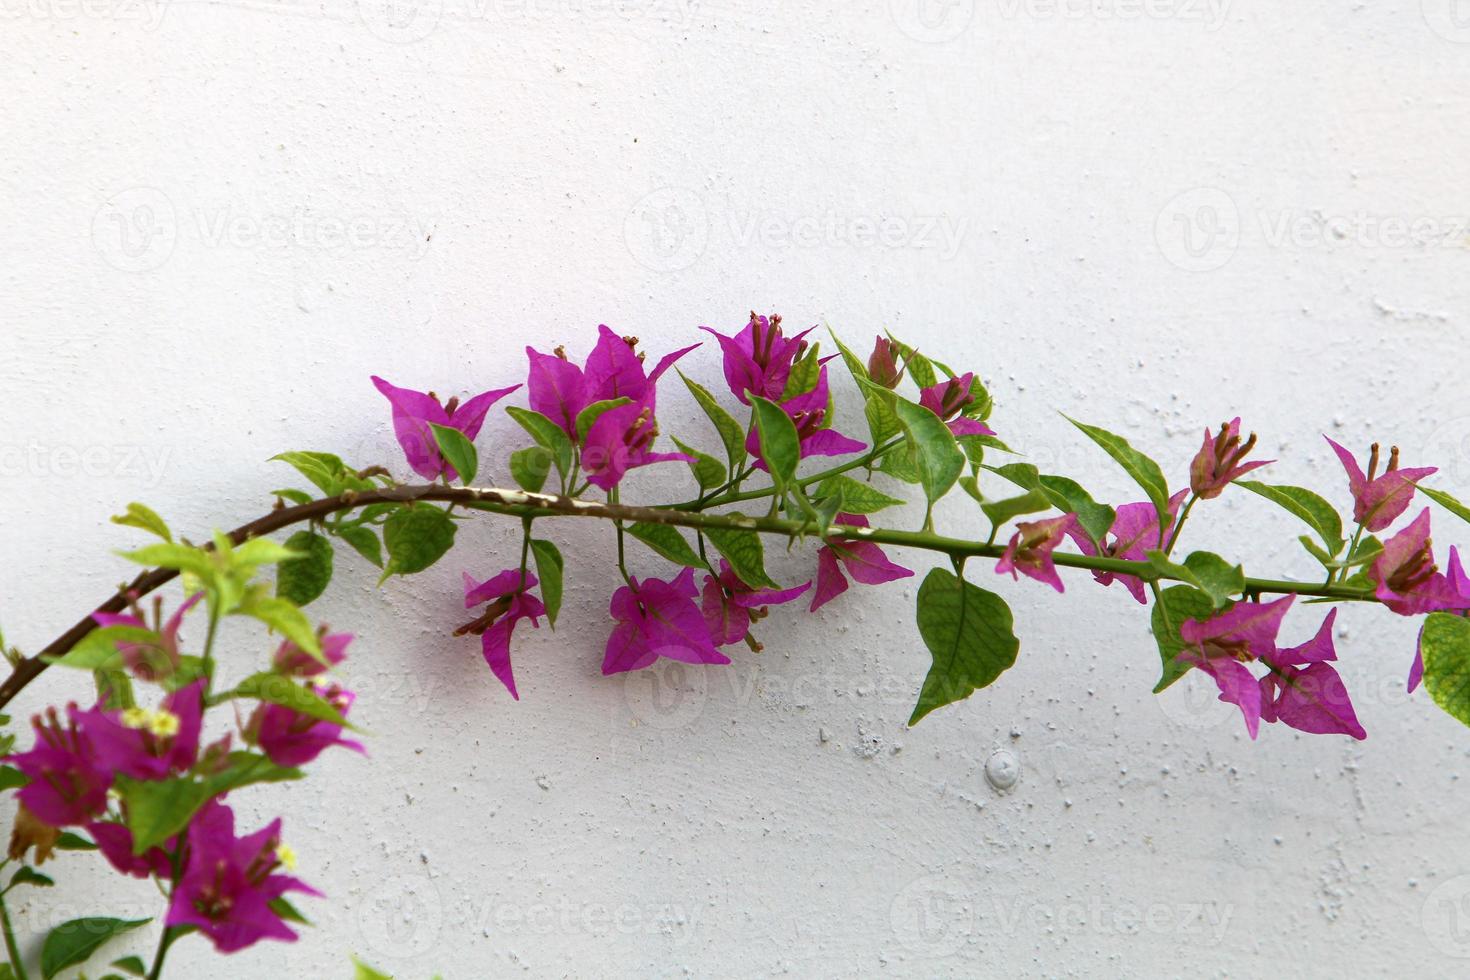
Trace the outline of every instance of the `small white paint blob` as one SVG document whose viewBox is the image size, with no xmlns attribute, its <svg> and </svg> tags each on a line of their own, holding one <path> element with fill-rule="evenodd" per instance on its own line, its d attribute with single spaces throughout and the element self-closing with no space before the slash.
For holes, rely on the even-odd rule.
<svg viewBox="0 0 1470 980">
<path fill-rule="evenodd" d="M 1018 783 L 1020 772 L 1019 759 L 1013 751 L 1002 749 L 993 753 L 985 763 L 985 775 L 989 783 L 998 791 L 1005 792 L 1010 790 Z"/>
</svg>

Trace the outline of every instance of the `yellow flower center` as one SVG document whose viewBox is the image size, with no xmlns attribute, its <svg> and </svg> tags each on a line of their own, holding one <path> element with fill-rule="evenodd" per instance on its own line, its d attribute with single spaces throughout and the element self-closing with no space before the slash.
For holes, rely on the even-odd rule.
<svg viewBox="0 0 1470 980">
<path fill-rule="evenodd" d="M 145 730 L 157 737 L 163 738 L 175 736 L 180 731 L 180 718 L 175 714 L 165 710 L 153 710 L 134 707 L 124 710 L 121 716 L 121 722 L 125 727 L 136 730 Z"/>
<path fill-rule="evenodd" d="M 279 843 L 275 850 L 275 854 L 281 865 L 289 871 L 294 871 L 297 867 L 297 856 L 295 851 L 288 845 L 284 843 Z"/>
</svg>

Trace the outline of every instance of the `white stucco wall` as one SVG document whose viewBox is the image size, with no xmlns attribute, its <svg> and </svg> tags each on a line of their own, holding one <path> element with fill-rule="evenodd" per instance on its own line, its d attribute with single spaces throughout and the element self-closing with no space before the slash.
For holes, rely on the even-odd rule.
<svg viewBox="0 0 1470 980">
<path fill-rule="evenodd" d="M 1440 486 L 1470 495 L 1470 401 L 1464 395 L 1470 15 L 1451 0 L 1287 3 L 1258 0 L 764 2 L 416 0 L 386 10 L 375 0 L 0 0 L 0 255 L 0 619 L 9 641 L 35 651 L 130 573 L 110 552 L 139 540 L 106 518 L 138 498 L 195 536 L 254 516 L 292 475 L 266 458 L 285 449 L 322 449 L 402 467 L 370 372 L 445 393 L 518 381 L 524 343 L 584 350 L 603 321 L 661 351 L 690 342 L 698 323 L 737 328 L 750 308 L 781 310 L 792 326 L 826 320 L 858 345 L 883 325 L 988 379 L 1000 404 L 993 423 L 1036 461 L 1117 500 L 1135 491 L 1055 410 L 1115 427 L 1182 475 L 1203 427 L 1240 412 L 1279 463 L 1272 478 L 1346 492 L 1321 436 L 1401 444 L 1409 461 L 1444 465 Z M 762 632 L 769 649 L 724 669 L 600 677 L 612 567 L 606 527 L 552 526 L 573 564 L 563 628 L 516 638 L 521 704 L 509 701 L 468 641 L 454 640 L 461 568 L 483 574 L 508 564 L 515 526 L 485 520 L 430 574 L 379 588 L 349 553 L 317 615 L 361 635 L 350 667 L 373 756 L 327 755 L 306 783 L 242 794 L 236 804 L 251 826 L 281 811 L 306 877 L 331 897 L 302 903 L 318 924 L 295 946 L 263 944 L 221 966 L 196 937 L 175 947 L 177 976 L 346 977 L 352 951 L 403 977 L 568 976 L 1464 976 L 1470 963 L 1470 845 L 1463 822 L 1469 732 L 1403 686 L 1415 625 L 1347 608 L 1338 643 L 1369 741 L 1304 736 L 1273 726 L 1252 744 L 1232 711 L 1190 683 L 1154 698 L 1157 658 L 1140 607 L 1073 574 L 1066 597 L 972 569 L 1012 601 L 1023 643 L 1019 664 L 991 690 L 904 728 L 927 659 L 911 619 L 916 581 L 852 593 L 817 618 L 780 610 Z M 1254 573 L 1313 574 L 1290 519 L 1237 491 L 1199 512 L 1191 543 L 1237 550 Z M 85 855 L 58 860 L 59 887 L 18 913 L 23 935 L 79 913 L 159 911 L 151 885 L 126 886 Z M 660 398 L 664 429 L 714 441 L 681 388 Z M 478 443 L 499 481 L 518 431 L 497 412 Z M 1019 785 L 1000 795 L 984 779 L 984 761 L 1001 748 L 1019 757 Z M 15 705 L 20 715 L 84 689 L 53 672 Z M 266 655 L 265 638 L 237 629 L 224 659 L 242 673 Z M 982 534 L 979 514 L 960 498 L 942 516 L 953 533 Z M 640 479 L 645 497 L 686 488 L 678 470 Z M 848 430 L 862 433 L 850 382 L 837 378 Z M 687 365 L 716 383 L 719 358 L 706 346 Z M 788 581 L 808 570 L 800 555 L 772 563 Z M 1439 547 L 1470 534 L 1443 524 Z"/>
</svg>

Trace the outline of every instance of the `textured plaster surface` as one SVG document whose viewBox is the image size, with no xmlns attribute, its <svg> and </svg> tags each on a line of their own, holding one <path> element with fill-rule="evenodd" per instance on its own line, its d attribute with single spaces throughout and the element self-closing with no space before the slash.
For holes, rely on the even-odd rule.
<svg viewBox="0 0 1470 980">
<path fill-rule="evenodd" d="M 354 2 L 0 0 L 0 247 L 0 613 L 8 642 L 36 650 L 129 573 L 110 553 L 139 539 L 106 519 L 137 498 L 194 536 L 253 517 L 292 476 L 271 454 L 315 448 L 401 467 L 370 373 L 449 394 L 518 380 L 526 343 L 585 351 L 603 321 L 661 351 L 689 342 L 698 323 L 737 328 L 752 305 L 802 325 L 825 320 L 861 345 L 882 326 L 983 375 L 1000 403 L 993 424 L 1036 462 L 1117 501 L 1135 492 L 1054 410 L 1111 426 L 1154 454 L 1179 482 L 1204 426 L 1241 412 L 1278 464 L 1271 479 L 1346 492 L 1321 433 L 1356 446 L 1397 441 L 1410 463 L 1439 462 L 1441 487 L 1470 496 L 1470 400 L 1465 396 L 1470 33 L 1451 2 L 868 2 Z M 1267 731 L 1253 744 L 1231 712 L 1190 682 L 1155 698 L 1156 655 L 1140 607 L 1074 573 L 1066 596 L 971 569 L 1014 604 L 1021 660 L 994 688 L 905 729 L 927 661 L 911 619 L 917 580 L 850 594 L 817 618 L 779 610 L 760 630 L 768 650 L 725 669 L 600 677 L 613 543 L 607 527 L 565 520 L 548 528 L 572 561 L 562 627 L 517 637 L 518 705 L 493 681 L 471 641 L 455 640 L 461 569 L 483 575 L 510 563 L 513 523 L 468 525 L 452 558 L 424 575 L 380 588 L 350 553 L 316 615 L 361 635 L 349 667 L 372 757 L 326 756 L 308 782 L 239 796 L 249 826 L 282 811 L 305 876 L 331 897 L 303 903 L 316 924 L 295 946 L 264 944 L 221 965 L 196 937 L 176 947 L 178 976 L 345 977 L 351 951 L 403 977 L 572 976 L 1464 976 L 1470 961 L 1470 843 L 1464 826 L 1470 733 L 1404 686 L 1415 626 L 1368 610 L 1344 609 L 1338 641 L 1369 742 Z M 1189 545 L 1233 549 L 1258 573 L 1313 574 L 1291 519 L 1238 491 L 1199 511 Z M 70 854 L 57 861 L 58 887 L 17 910 L 24 943 L 75 914 L 158 912 L 158 895 Z M 714 437 L 677 381 L 659 399 L 664 428 L 712 448 Z M 478 443 L 491 476 L 502 482 L 518 430 L 496 413 Z M 688 477 L 677 468 L 639 474 L 627 498 L 685 497 Z M 222 659 L 241 675 L 264 658 L 266 637 L 233 628 Z M 16 703 L 19 716 L 85 690 L 54 671 Z M 985 534 L 976 509 L 956 499 L 939 516 L 952 534 Z M 787 582 L 810 575 L 811 555 L 773 550 L 772 568 Z M 707 345 L 684 365 L 716 385 L 718 357 Z M 850 382 L 836 382 L 844 426 L 861 434 Z M 1298 614 L 1286 634 L 1305 638 L 1317 618 Z"/>
</svg>

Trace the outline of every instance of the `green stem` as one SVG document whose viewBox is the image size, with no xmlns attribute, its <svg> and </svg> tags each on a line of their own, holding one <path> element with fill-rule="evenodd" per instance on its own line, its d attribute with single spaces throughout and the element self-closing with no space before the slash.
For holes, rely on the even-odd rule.
<svg viewBox="0 0 1470 980">
<path fill-rule="evenodd" d="M 646 522 L 699 529 L 722 528 L 796 537 L 816 531 L 811 521 L 690 511 L 667 507 L 638 507 L 507 489 L 414 485 L 343 494 L 272 512 L 231 532 L 228 538 L 235 544 L 305 522 L 375 504 L 417 501 L 459 503 L 469 509 L 523 518 L 586 517 L 617 521 L 621 553 L 623 521 Z M 941 536 L 929 531 L 915 532 L 833 525 L 828 536 L 938 552 L 953 558 L 978 557 L 997 559 L 1005 552 L 1000 545 Z M 63 656 L 96 627 L 91 613 L 34 656 L 20 660 L 0 686 L 0 707 L 6 705 L 57 658 Z M 1286 580 L 1247 578 L 1244 591 L 1256 594 L 1291 594 L 1342 601 L 1377 602 L 1371 590 L 1335 583 L 1311 583 Z M 1057 552 L 1053 556 L 1056 565 L 1139 576 L 1147 581 L 1176 578 L 1159 572 L 1147 563 L 1107 557 Z M 105 601 L 96 611 L 120 612 L 127 606 L 130 592 L 142 597 L 171 581 L 179 574 L 170 568 L 146 570 Z M 805 480 L 803 484 L 832 475 L 830 471 Z M 769 490 L 753 496 L 768 496 Z"/>
<path fill-rule="evenodd" d="M 168 951 L 174 941 L 179 938 L 179 934 L 173 927 L 165 927 L 161 934 L 153 963 L 147 975 L 147 980 L 157 980 L 161 977 L 165 959 Z"/>
<path fill-rule="evenodd" d="M 1175 523 L 1167 544 L 1163 550 L 1166 557 L 1171 554 L 1175 545 L 1195 503 L 1199 499 L 1192 491 Z"/>
<path fill-rule="evenodd" d="M 3 931 L 4 941 L 11 968 L 17 980 L 28 980 L 28 975 L 22 958 L 19 952 L 14 933 L 12 922 L 2 894 L 0 892 L 0 927 Z"/>
</svg>

